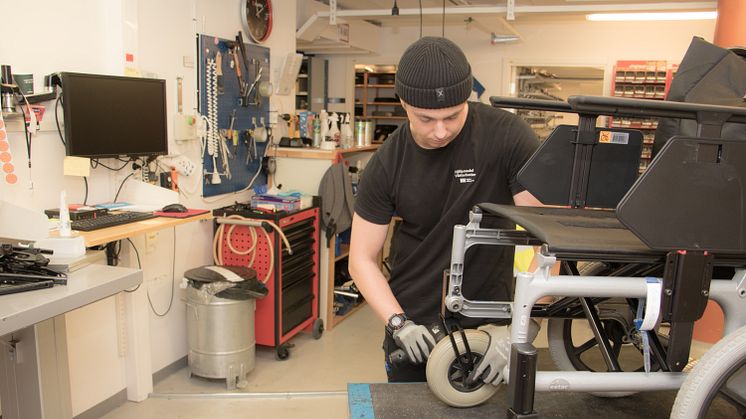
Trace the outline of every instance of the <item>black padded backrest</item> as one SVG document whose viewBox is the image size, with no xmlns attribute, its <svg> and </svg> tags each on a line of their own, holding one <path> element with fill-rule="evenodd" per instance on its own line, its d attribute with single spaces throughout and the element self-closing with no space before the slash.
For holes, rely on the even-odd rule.
<svg viewBox="0 0 746 419">
<path fill-rule="evenodd" d="M 710 43 L 698 37 L 694 37 L 673 78 L 666 97 L 666 101 L 691 102 L 734 106 L 746 108 L 746 103 L 743 99 L 746 93 L 746 56 L 739 55 L 738 50 L 729 50 Z M 697 136 L 697 125 L 696 121 L 673 118 L 661 118 L 658 123 L 653 149 L 653 155 L 657 154 L 662 145 L 673 135 L 687 136 Z M 725 123 L 722 128 L 722 134 L 717 136 L 724 138 L 742 138 L 746 133 L 746 124 Z"/>
<path fill-rule="evenodd" d="M 620 221 L 653 250 L 705 250 L 717 253 L 746 253 L 746 143 L 743 139 L 710 139 L 683 137 L 673 137 L 666 143 L 661 152 L 618 204 L 616 212 Z"/>
<path fill-rule="evenodd" d="M 588 185 L 588 192 L 585 206 L 597 208 L 614 208 L 637 178 L 643 138 L 639 131 L 615 128 L 596 128 L 595 138 L 597 142 L 593 147 Z M 521 169 L 517 176 L 519 182 L 545 205 L 568 205 L 571 199 L 570 190 L 577 133 L 577 126 L 558 125 Z"/>
</svg>

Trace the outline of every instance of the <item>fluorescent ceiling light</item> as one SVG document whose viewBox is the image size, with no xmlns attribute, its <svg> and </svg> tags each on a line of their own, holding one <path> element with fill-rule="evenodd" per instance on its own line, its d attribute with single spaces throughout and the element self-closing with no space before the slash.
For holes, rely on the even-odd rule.
<svg viewBox="0 0 746 419">
<path fill-rule="evenodd" d="M 586 19 L 590 21 L 652 21 L 675 20 L 702 20 L 717 19 L 717 11 L 709 12 L 679 12 L 639 13 L 608 13 L 590 14 L 586 15 Z"/>
<path fill-rule="evenodd" d="M 492 44 L 513 42 L 520 40 L 520 37 L 516 35 L 512 34 L 495 34 L 493 31 L 491 34 L 491 38 L 490 40 Z"/>
</svg>

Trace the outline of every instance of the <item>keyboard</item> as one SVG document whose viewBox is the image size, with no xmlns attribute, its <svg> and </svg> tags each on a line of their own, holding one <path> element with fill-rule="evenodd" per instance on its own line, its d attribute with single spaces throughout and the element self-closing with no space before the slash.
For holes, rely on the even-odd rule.
<svg viewBox="0 0 746 419">
<path fill-rule="evenodd" d="M 100 215 L 95 218 L 71 221 L 72 229 L 82 231 L 90 231 L 114 226 L 131 223 L 156 217 L 153 213 L 147 212 L 121 212 L 119 213 Z"/>
</svg>

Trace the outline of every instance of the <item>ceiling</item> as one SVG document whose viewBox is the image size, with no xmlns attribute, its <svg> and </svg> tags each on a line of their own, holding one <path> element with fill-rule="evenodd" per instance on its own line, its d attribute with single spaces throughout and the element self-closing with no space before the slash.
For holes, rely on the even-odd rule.
<svg viewBox="0 0 746 419">
<path fill-rule="evenodd" d="M 493 36 L 493 42 L 506 42 L 508 39 L 496 40 L 494 36 L 519 39 L 521 35 L 514 25 L 520 22 L 558 20 L 577 21 L 589 13 L 618 12 L 709 11 L 716 9 L 718 1 L 686 0 L 514 0 L 514 7 L 509 8 L 508 0 L 396 0 L 400 15 L 392 16 L 391 10 L 395 0 L 336 0 L 336 15 L 352 26 L 357 24 L 381 27 L 411 27 L 420 25 L 420 18 L 425 26 L 442 26 L 465 25 Z M 341 53 L 353 51 L 364 52 L 371 49 L 338 42 L 336 33 L 319 36 L 331 19 L 328 0 L 318 0 L 315 15 L 299 23 L 297 34 L 298 49 L 319 53 Z"/>
<path fill-rule="evenodd" d="M 681 4 L 684 8 L 686 3 L 696 4 L 699 3 L 716 3 L 713 1 L 708 2 L 700 0 L 515 0 L 515 7 L 530 6 L 575 6 L 622 5 L 627 6 L 637 4 L 663 4 L 667 3 L 674 4 Z M 420 1 L 423 8 L 432 8 L 443 7 L 444 2 L 446 7 L 460 7 L 464 6 L 468 7 L 491 6 L 506 6 L 508 0 L 396 0 L 397 4 L 400 9 L 405 8 L 419 8 Z M 340 9 L 351 9 L 355 10 L 374 9 L 389 9 L 393 6 L 394 0 L 337 0 L 337 7 Z M 328 0 L 321 0 L 321 2 L 328 4 Z"/>
<path fill-rule="evenodd" d="M 507 0 L 396 0 L 400 12 L 400 16 L 391 16 L 390 11 L 394 3 L 394 0 L 337 0 L 337 8 L 339 12 L 354 11 L 376 11 L 386 13 L 377 15 L 371 14 L 366 19 L 377 21 L 386 26 L 408 25 L 412 22 L 419 23 L 419 12 L 420 4 L 424 11 L 422 20 L 441 23 L 443 6 L 447 9 L 446 22 L 463 21 L 471 8 L 477 14 L 499 14 L 506 18 Z M 713 10 L 716 6 L 717 1 L 687 0 L 515 0 L 515 20 L 542 18 L 548 15 L 555 17 L 560 15 L 584 18 L 586 13 L 609 11 L 668 11 Z M 328 4 L 329 0 L 321 0 L 322 3 Z M 352 15 L 345 19 L 354 18 Z M 366 18 L 365 15 L 357 18 Z"/>
</svg>

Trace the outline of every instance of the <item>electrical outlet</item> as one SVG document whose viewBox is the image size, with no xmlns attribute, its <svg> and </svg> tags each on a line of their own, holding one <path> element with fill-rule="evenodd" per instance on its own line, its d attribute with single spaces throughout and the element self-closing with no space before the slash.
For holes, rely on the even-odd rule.
<svg viewBox="0 0 746 419">
<path fill-rule="evenodd" d="M 173 125 L 173 137 L 176 142 L 183 141 L 196 140 L 198 135 L 198 128 L 197 124 L 198 120 L 195 116 L 181 113 L 174 114 Z"/>
<path fill-rule="evenodd" d="M 157 232 L 150 232 L 145 235 L 146 249 L 146 254 L 148 254 L 154 252 L 157 244 L 158 234 Z"/>
<path fill-rule="evenodd" d="M 187 157 L 182 155 L 176 158 L 172 161 L 173 166 L 174 166 L 179 174 L 183 176 L 189 176 L 196 170 L 196 165 Z"/>
</svg>

